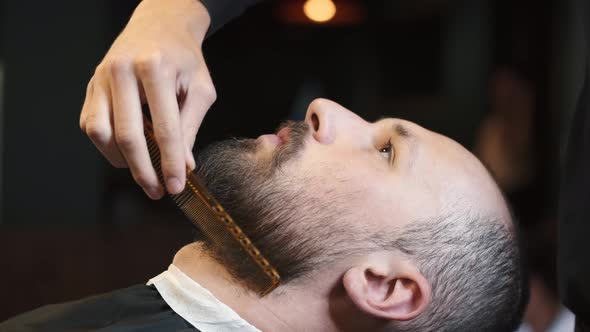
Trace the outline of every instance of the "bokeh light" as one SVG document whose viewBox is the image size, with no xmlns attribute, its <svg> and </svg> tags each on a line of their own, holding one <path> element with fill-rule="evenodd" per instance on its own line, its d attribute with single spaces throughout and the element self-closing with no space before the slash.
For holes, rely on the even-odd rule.
<svg viewBox="0 0 590 332">
<path fill-rule="evenodd" d="M 321 23 L 326 22 L 330 20 L 335 16 L 336 12 L 336 5 L 330 0 L 307 0 L 303 6 L 303 10 L 306 16 L 312 21 Z"/>
</svg>

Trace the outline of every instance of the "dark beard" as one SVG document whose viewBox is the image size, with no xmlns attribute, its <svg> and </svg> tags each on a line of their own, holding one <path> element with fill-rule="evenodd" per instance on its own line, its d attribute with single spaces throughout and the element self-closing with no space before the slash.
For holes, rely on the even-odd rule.
<svg viewBox="0 0 590 332">
<path fill-rule="evenodd" d="M 310 272 L 354 251 L 363 251 L 367 249 L 363 240 L 375 235 L 366 233 L 362 223 L 347 223 L 348 208 L 352 199 L 357 197 L 352 189 L 346 191 L 334 190 L 327 179 L 315 177 L 284 167 L 294 162 L 303 151 L 310 127 L 303 123 L 286 123 L 290 130 L 288 142 L 279 147 L 270 158 L 260 160 L 253 157 L 258 143 L 251 139 L 232 140 L 216 143 L 198 155 L 196 173 L 214 196 L 280 274 L 282 284 L 306 275 Z M 252 278 L 257 275 L 250 264 L 243 264 L 247 257 L 243 252 L 222 252 L 210 244 L 205 244 L 210 254 L 216 259 L 238 280 L 249 286 L 257 284 Z M 331 179 L 342 182 L 346 179 Z"/>
<path fill-rule="evenodd" d="M 302 122 L 285 122 L 278 129 L 288 128 L 290 129 L 288 142 L 278 147 L 273 153 L 269 160 L 254 160 L 253 155 L 257 152 L 258 142 L 253 139 L 232 139 L 215 143 L 209 146 L 197 156 L 195 172 L 219 203 L 226 208 L 236 201 L 238 193 L 243 191 L 252 192 L 258 192 L 264 189 L 266 182 L 276 174 L 282 167 L 301 153 L 305 146 L 305 141 L 310 129 L 308 125 Z"/>
<path fill-rule="evenodd" d="M 309 126 L 301 122 L 287 122 L 278 129 L 286 127 L 290 129 L 288 141 L 277 148 L 269 158 L 253 158 L 259 143 L 253 139 L 234 139 L 218 142 L 208 147 L 197 156 L 195 172 L 212 194 L 231 216 L 263 254 L 280 273 L 283 282 L 296 277 L 312 267 L 307 263 L 314 250 L 303 250 L 299 252 L 293 252 L 293 244 L 297 242 L 299 236 L 295 231 L 295 227 L 289 227 L 288 221 L 302 218 L 293 214 L 303 209 L 299 206 L 308 204 L 304 198 L 305 183 L 295 183 L 281 171 L 285 165 L 295 161 L 304 149 L 306 139 L 309 135 Z M 249 269 L 249 265 L 243 263 L 246 258 L 243 253 L 237 252 L 233 253 L 221 252 L 209 243 L 207 247 L 214 258 L 221 262 L 238 280 L 245 281 L 247 285 L 255 273 Z"/>
</svg>

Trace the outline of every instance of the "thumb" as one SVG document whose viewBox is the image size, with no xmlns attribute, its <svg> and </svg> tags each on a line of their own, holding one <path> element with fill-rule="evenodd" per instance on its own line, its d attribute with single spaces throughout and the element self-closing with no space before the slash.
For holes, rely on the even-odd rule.
<svg viewBox="0 0 590 332">
<path fill-rule="evenodd" d="M 194 169 L 195 167 L 195 163 L 192 151 L 197 133 L 202 123 L 204 117 L 215 99 L 202 93 L 192 90 L 187 95 L 180 113 L 180 118 L 184 142 L 185 143 L 187 159 L 187 164 L 189 168 Z"/>
</svg>

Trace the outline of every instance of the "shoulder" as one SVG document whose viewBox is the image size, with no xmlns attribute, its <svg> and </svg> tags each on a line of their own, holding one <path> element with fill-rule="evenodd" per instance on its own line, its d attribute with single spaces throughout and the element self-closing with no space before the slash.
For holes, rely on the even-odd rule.
<svg viewBox="0 0 590 332">
<path fill-rule="evenodd" d="M 197 331 L 179 316 L 172 311 L 154 287 L 143 285 L 136 285 L 130 287 L 76 301 L 59 304 L 48 305 L 20 315 L 0 324 L 0 332 L 58 331 L 62 332 L 73 331 L 91 331 L 99 329 L 112 332 L 127 331 Z"/>
</svg>

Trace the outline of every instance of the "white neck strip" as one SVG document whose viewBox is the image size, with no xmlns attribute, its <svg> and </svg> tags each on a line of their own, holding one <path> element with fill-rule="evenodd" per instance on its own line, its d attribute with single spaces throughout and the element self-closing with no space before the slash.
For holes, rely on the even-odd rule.
<svg viewBox="0 0 590 332">
<path fill-rule="evenodd" d="M 231 331 L 260 332 L 260 330 L 250 324 L 229 307 L 217 299 L 211 292 L 200 285 L 171 263 L 168 269 L 157 276 L 149 280 L 147 285 L 154 285 L 164 300 L 176 313 L 187 321 L 196 328 L 204 332 L 227 332 Z"/>
</svg>

